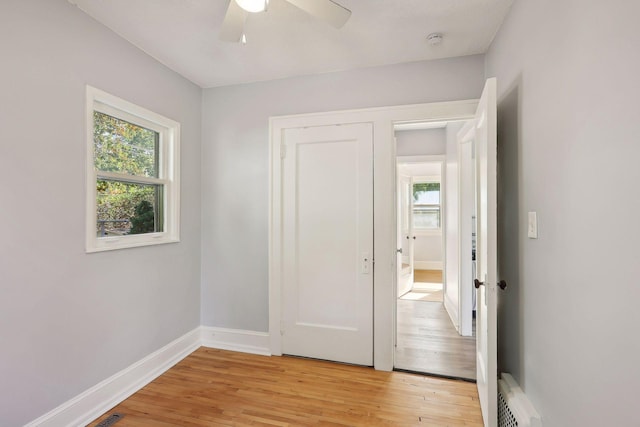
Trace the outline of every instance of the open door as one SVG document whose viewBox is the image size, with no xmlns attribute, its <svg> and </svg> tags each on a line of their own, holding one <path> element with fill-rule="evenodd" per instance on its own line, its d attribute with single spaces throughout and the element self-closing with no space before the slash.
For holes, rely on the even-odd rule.
<svg viewBox="0 0 640 427">
<path fill-rule="evenodd" d="M 413 246 L 412 217 L 411 177 L 403 173 L 402 166 L 399 165 L 397 179 L 397 199 L 398 207 L 397 211 L 399 216 L 397 222 L 397 258 L 398 298 L 411 290 L 414 281 L 413 258 Z"/>
<path fill-rule="evenodd" d="M 497 426 L 497 315 L 496 311 L 497 295 L 497 140 L 496 78 L 487 79 L 475 116 L 461 131 L 461 145 L 471 146 L 474 153 L 475 179 L 475 206 L 471 204 L 462 204 L 460 208 L 461 234 L 463 229 L 470 228 L 475 208 L 476 222 L 476 272 L 474 280 L 477 289 L 476 308 L 476 329 L 477 343 L 476 347 L 477 387 L 485 426 L 492 427 Z M 466 163 L 461 163 L 459 167 L 464 168 Z M 460 255 L 468 257 L 468 253 Z"/>
<path fill-rule="evenodd" d="M 459 251 L 458 276 L 459 280 L 457 316 L 458 324 L 458 332 L 463 336 L 473 336 L 473 317 L 475 289 L 473 285 L 475 274 L 473 253 L 475 249 L 474 242 L 476 215 L 476 172 L 474 142 L 477 123 L 473 120 L 465 125 L 457 134 L 458 150 L 458 191 L 459 220 L 458 225 L 458 245 Z"/>
</svg>

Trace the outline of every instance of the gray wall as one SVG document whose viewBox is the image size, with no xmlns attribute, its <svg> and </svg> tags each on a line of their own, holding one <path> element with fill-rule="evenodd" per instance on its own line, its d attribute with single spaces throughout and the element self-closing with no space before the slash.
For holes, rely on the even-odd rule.
<svg viewBox="0 0 640 427">
<path fill-rule="evenodd" d="M 640 269 L 638 244 L 640 237 L 639 157 L 640 39 L 637 22 L 640 11 L 639 1 L 527 1 L 517 0 L 487 55 L 486 75 L 499 77 L 499 168 L 500 274 L 511 286 L 501 295 L 499 310 L 499 357 L 502 370 L 512 372 L 543 417 L 543 424 L 547 427 L 640 425 L 640 414 L 637 410 L 637 387 L 640 382 L 640 341 L 637 328 L 640 323 Z M 529 240 L 526 233 L 526 211 L 538 212 L 539 240 Z"/>
<path fill-rule="evenodd" d="M 346 109 L 477 98 L 482 91 L 484 69 L 483 56 L 471 56 L 456 59 L 422 62 L 250 84 L 204 90 L 203 113 L 202 181 L 202 325 L 261 331 L 268 331 L 268 120 L 270 116 Z"/>
<path fill-rule="evenodd" d="M 0 218 L 1 229 L 0 251 L 0 426 L 18 426 L 34 419 L 198 326 L 199 316 L 201 89 L 164 67 L 64 0 L 1 0 L 0 5 L 0 51 L 3 57 L 0 72 Z M 85 208 L 85 87 L 87 83 L 181 122 L 182 128 L 182 243 L 90 254 L 84 252 Z"/>
</svg>

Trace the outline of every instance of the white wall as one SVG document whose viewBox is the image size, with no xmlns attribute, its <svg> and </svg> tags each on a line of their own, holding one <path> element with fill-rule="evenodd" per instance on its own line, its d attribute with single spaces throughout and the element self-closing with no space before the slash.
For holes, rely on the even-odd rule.
<svg viewBox="0 0 640 427">
<path fill-rule="evenodd" d="M 64 0 L 3 0 L 0 4 L 0 158 L 0 223 L 2 227 L 0 250 L 0 426 L 23 425 L 156 350 L 199 325 L 200 182 L 201 90 L 127 43 Z M 85 207 L 85 87 L 87 83 L 181 122 L 182 126 L 182 242 L 175 244 L 90 254 L 84 253 Z"/>
<path fill-rule="evenodd" d="M 434 129 L 410 130 L 395 131 L 396 143 L 396 152 L 397 156 L 437 155 L 441 155 L 445 154 L 446 147 L 445 132 L 445 128 L 438 128 Z"/>
<path fill-rule="evenodd" d="M 639 282 L 640 202 L 639 191 L 640 83 L 640 33 L 637 22 L 640 12 L 639 1 L 527 1 L 517 0 L 486 57 L 486 76 L 497 76 L 499 89 L 499 275 L 509 283 L 508 291 L 499 294 L 499 356 L 501 369 L 512 372 L 542 416 L 544 427 L 640 425 L 640 413 L 637 409 L 637 386 L 640 382 L 640 341 L 638 337 L 640 289 Z M 526 220 L 527 211 L 538 211 L 539 240 L 527 239 Z"/>
<path fill-rule="evenodd" d="M 263 331 L 268 329 L 268 125 L 269 116 L 368 107 L 478 98 L 483 84 L 483 56 L 471 56 L 457 59 L 413 63 L 345 72 L 285 79 L 276 81 L 209 89 L 204 92 L 203 113 L 202 180 L 202 321 L 204 325 Z"/>
<path fill-rule="evenodd" d="M 442 235 L 430 235 L 415 233 L 416 237 L 414 247 L 414 269 L 438 269 L 442 268 L 443 259 L 442 248 Z"/>
</svg>

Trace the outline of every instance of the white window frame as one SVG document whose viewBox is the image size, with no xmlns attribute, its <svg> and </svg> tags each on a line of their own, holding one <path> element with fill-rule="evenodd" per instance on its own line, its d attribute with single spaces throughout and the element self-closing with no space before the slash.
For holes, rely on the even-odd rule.
<svg viewBox="0 0 640 427">
<path fill-rule="evenodd" d="M 86 239 L 86 249 L 88 253 L 144 246 L 179 242 L 180 238 L 180 197 L 179 172 L 180 158 L 180 123 L 153 112 L 98 89 L 87 85 L 86 90 Z M 98 237 L 96 232 L 97 216 L 97 204 L 96 183 L 98 178 L 115 179 L 123 177 L 118 173 L 96 171 L 94 159 L 94 110 L 154 131 L 159 133 L 159 165 L 158 178 L 149 178 L 140 176 L 126 175 L 126 182 L 145 184 L 162 184 L 164 189 L 163 202 L 163 231 L 159 232 L 120 236 L 110 236 Z"/>
<path fill-rule="evenodd" d="M 413 234 L 421 236 L 434 236 L 442 234 L 443 224 L 443 185 L 441 176 L 414 176 L 411 180 L 411 194 L 413 194 L 413 185 L 419 183 L 438 183 L 440 186 L 440 203 L 438 204 L 440 216 L 439 227 L 430 229 L 422 228 L 417 228 L 412 222 Z M 412 219 L 413 217 L 414 203 L 412 202 L 411 206 L 412 210 Z"/>
</svg>

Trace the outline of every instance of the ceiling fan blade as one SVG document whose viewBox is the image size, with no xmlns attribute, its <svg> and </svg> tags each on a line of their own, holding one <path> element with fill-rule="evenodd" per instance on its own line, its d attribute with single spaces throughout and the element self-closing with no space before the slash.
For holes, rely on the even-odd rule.
<svg viewBox="0 0 640 427">
<path fill-rule="evenodd" d="M 336 3 L 331 0 L 286 0 L 290 3 L 311 15 L 316 17 L 328 23 L 336 28 L 341 28 L 347 21 L 351 15 L 351 11 Z"/>
<path fill-rule="evenodd" d="M 229 0 L 229 4 L 219 35 L 220 40 L 231 42 L 239 42 L 243 34 L 245 21 L 248 13 L 237 4 L 235 0 Z"/>
</svg>

